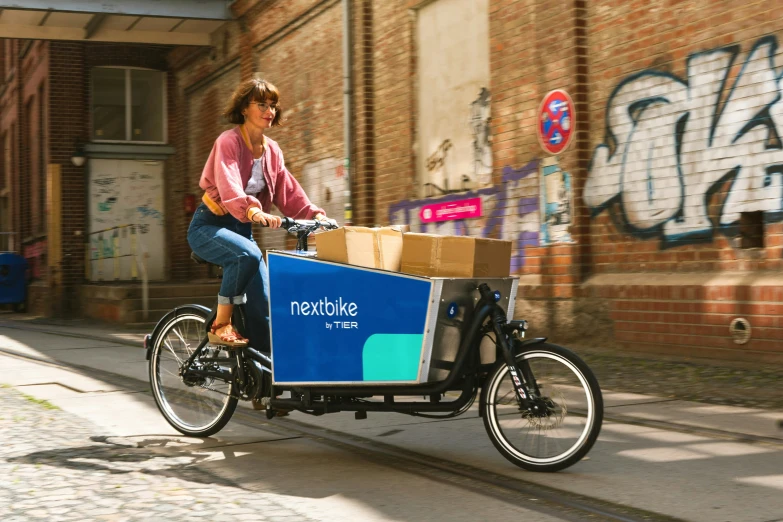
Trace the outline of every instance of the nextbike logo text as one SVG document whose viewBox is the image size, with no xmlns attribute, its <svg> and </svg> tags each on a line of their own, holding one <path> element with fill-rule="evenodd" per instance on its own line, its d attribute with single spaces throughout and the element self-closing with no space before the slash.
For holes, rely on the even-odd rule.
<svg viewBox="0 0 783 522">
<path fill-rule="evenodd" d="M 325 297 L 317 301 L 304 301 L 300 302 L 296 301 L 291 301 L 291 315 L 342 317 L 346 316 L 355 317 L 358 315 L 358 307 L 356 303 L 352 302 L 344 302 L 341 297 L 332 301 Z"/>
</svg>

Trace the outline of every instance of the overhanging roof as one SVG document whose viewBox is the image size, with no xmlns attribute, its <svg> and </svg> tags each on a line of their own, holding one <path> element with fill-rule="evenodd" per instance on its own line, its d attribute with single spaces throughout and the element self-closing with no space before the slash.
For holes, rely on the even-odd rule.
<svg viewBox="0 0 783 522">
<path fill-rule="evenodd" d="M 210 34 L 223 24 L 233 18 L 230 9 L 233 0 L 28 0 L 6 1 L 0 0 L 0 37 L 18 39 L 57 40 L 140 43 L 175 45 L 210 45 Z"/>
</svg>

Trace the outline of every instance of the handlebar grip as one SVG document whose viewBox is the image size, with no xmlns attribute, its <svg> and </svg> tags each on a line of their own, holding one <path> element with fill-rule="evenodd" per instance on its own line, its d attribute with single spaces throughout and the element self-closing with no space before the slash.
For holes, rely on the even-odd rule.
<svg viewBox="0 0 783 522">
<path fill-rule="evenodd" d="M 286 217 L 282 217 L 281 220 L 281 228 L 289 228 L 295 225 L 296 225 L 296 220 Z M 267 226 L 269 225 L 258 222 L 256 222 L 254 220 L 253 224 L 256 224 L 262 227 L 269 227 Z"/>
<path fill-rule="evenodd" d="M 281 227 L 284 228 L 290 228 L 296 224 L 295 220 L 288 217 L 283 217 L 282 220 Z"/>
</svg>

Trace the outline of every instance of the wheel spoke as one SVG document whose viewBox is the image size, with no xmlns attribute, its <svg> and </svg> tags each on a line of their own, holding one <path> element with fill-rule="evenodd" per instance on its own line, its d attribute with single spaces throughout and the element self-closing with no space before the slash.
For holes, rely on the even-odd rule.
<svg viewBox="0 0 783 522">
<path fill-rule="evenodd" d="M 171 345 L 170 341 L 166 339 L 164 339 L 164 344 L 174 357 L 177 361 L 180 366 L 183 364 L 183 361 L 179 358 Z"/>
<path fill-rule="evenodd" d="M 184 378 L 180 373 L 185 362 L 194 352 L 193 347 L 199 346 L 205 335 L 205 317 L 193 314 L 179 316 L 175 318 L 163 328 L 154 347 L 150 373 L 153 380 L 153 392 L 162 412 L 168 421 L 181 432 L 187 434 L 211 434 L 218 430 L 232 414 L 237 400 L 231 397 L 232 389 L 231 384 L 211 376 L 207 377 L 189 372 Z M 202 363 L 197 357 L 193 363 L 199 368 L 216 371 L 226 370 L 223 363 L 210 362 Z M 215 359 L 219 353 L 207 357 Z"/>
<path fill-rule="evenodd" d="M 182 344 L 187 351 L 189 356 L 193 354 L 193 350 L 190 349 L 189 343 L 188 343 L 180 332 L 178 328 L 174 328 L 172 331 L 180 340 Z"/>
<path fill-rule="evenodd" d="M 589 380 L 585 374 L 571 359 L 576 357 L 568 351 L 558 347 L 525 352 L 519 356 L 524 358 L 538 386 L 539 396 L 529 398 L 527 411 L 520 411 L 510 373 L 505 366 L 500 366 L 488 382 L 487 411 L 484 422 L 488 432 L 498 448 L 507 459 L 524 468 L 535 470 L 554 470 L 566 467 L 581 458 L 593 444 L 600 430 L 602 415 L 602 403 L 599 390 L 591 373 Z"/>
</svg>

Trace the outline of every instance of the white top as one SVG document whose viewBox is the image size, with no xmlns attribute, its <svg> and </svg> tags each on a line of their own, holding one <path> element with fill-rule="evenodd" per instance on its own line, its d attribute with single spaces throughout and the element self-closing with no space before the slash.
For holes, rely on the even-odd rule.
<svg viewBox="0 0 783 522">
<path fill-rule="evenodd" d="M 245 193 L 248 195 L 255 196 L 263 190 L 266 186 L 264 175 L 264 160 L 266 153 L 266 149 L 260 158 L 254 160 L 252 170 L 252 174 L 245 188 Z"/>
</svg>

